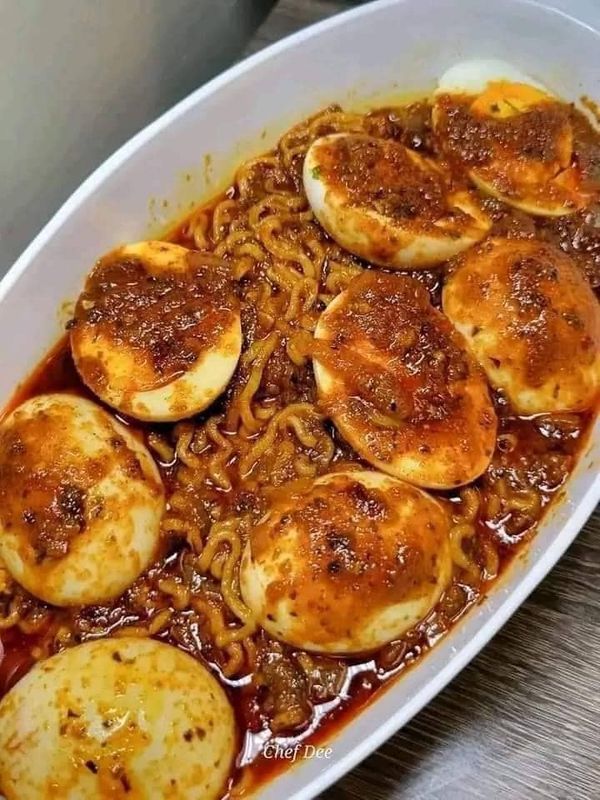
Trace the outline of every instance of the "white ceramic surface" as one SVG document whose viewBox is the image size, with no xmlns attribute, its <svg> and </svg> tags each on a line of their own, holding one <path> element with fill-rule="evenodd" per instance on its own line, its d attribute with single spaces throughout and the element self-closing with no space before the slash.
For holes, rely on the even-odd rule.
<svg viewBox="0 0 600 800">
<path fill-rule="evenodd" d="M 600 35 L 592 28 L 559 11 L 525 0 L 381 0 L 305 30 L 245 61 L 191 95 L 124 146 L 84 183 L 38 236 L 0 284 L 1 406 L 55 341 L 64 322 L 64 303 L 77 295 L 83 277 L 98 255 L 124 241 L 147 237 L 151 228 L 180 210 L 193 192 L 200 198 L 230 177 L 233 163 L 268 148 L 288 125 L 334 100 L 350 106 L 360 98 L 431 88 L 437 75 L 458 59 L 477 56 L 506 58 L 571 100 L 586 94 L 600 99 L 600 73 L 597 69 Z M 331 759 L 310 759 L 294 767 L 260 790 L 263 800 L 311 798 L 375 749 L 426 704 L 479 651 L 545 575 L 570 544 L 600 498 L 600 424 L 567 487 L 564 500 L 549 515 L 524 558 L 519 559 L 485 603 L 477 608 L 415 668 L 393 685 L 335 737 Z M 569 0 L 570 14 L 587 13 L 588 0 Z M 149 220 L 149 202 L 156 218 Z M 210 153 L 210 164 L 201 160 Z"/>
</svg>

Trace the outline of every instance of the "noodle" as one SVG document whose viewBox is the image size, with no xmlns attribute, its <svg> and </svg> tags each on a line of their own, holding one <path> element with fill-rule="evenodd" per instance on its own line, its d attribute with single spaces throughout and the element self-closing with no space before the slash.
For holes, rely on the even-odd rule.
<svg viewBox="0 0 600 800">
<path fill-rule="evenodd" d="M 158 588 L 172 599 L 173 604 L 175 611 L 181 611 L 189 607 L 190 603 L 190 590 L 186 587 L 176 581 L 172 578 L 166 578 L 158 581 Z"/>
<path fill-rule="evenodd" d="M 148 436 L 148 445 L 157 455 L 161 462 L 165 463 L 169 463 L 173 461 L 176 454 L 174 449 L 163 437 L 152 431 Z"/>
<path fill-rule="evenodd" d="M 318 423 L 323 421 L 323 417 L 311 404 L 303 403 L 288 406 L 277 414 L 271 419 L 265 432 L 252 446 L 240 461 L 239 466 L 241 477 L 248 476 L 256 462 L 266 453 L 274 447 L 277 435 L 284 428 L 290 428 L 295 434 L 299 442 L 306 448 L 315 449 L 320 444 L 324 451 L 321 457 L 325 464 L 329 464 L 334 454 L 334 444 L 324 431 L 320 439 L 308 429 L 306 422 L 303 418 Z"/>
<path fill-rule="evenodd" d="M 296 263 L 300 266 L 305 276 L 316 280 L 320 275 L 322 255 L 313 242 L 313 248 L 317 252 L 310 255 L 301 247 L 301 243 L 294 242 L 291 238 L 287 238 L 281 235 L 285 229 L 286 223 L 295 223 L 300 224 L 312 219 L 312 212 L 306 212 L 302 214 L 282 216 L 274 215 L 266 218 L 259 223 L 259 232 L 261 241 L 270 253 L 277 258 Z"/>
<path fill-rule="evenodd" d="M 171 619 L 172 613 L 171 609 L 163 609 L 153 616 L 145 626 L 139 625 L 130 625 L 122 627 L 114 631 L 112 635 L 118 638 L 125 637 L 144 638 L 154 636 L 161 632 L 167 628 Z"/>
<path fill-rule="evenodd" d="M 460 492 L 460 506 L 458 512 L 453 513 L 453 524 L 450 531 L 450 543 L 453 562 L 475 579 L 480 575 L 480 568 L 476 560 L 468 554 L 466 546 L 476 536 L 476 522 L 480 508 L 480 496 L 478 490 L 473 487 L 465 487 Z"/>
<path fill-rule="evenodd" d="M 225 466 L 226 462 L 233 450 L 232 446 L 219 430 L 217 418 L 210 418 L 206 424 L 206 432 L 209 439 L 217 448 L 217 452 L 211 459 L 209 463 L 209 475 L 213 482 L 222 489 L 227 490 L 231 488 L 231 483 L 226 471 Z"/>
<path fill-rule="evenodd" d="M 198 563 L 201 572 L 206 572 L 212 569 L 215 557 L 219 548 L 224 544 L 228 546 L 228 553 L 221 574 L 217 574 L 220 580 L 220 587 L 223 598 L 230 611 L 244 624 L 239 628 L 221 629 L 216 636 L 216 643 L 222 647 L 241 640 L 255 631 L 256 625 L 252 617 L 252 611 L 242 602 L 239 590 L 239 562 L 242 546 L 238 531 L 241 521 L 234 519 L 215 524 L 212 528 L 205 546 Z"/>
<path fill-rule="evenodd" d="M 246 355 L 245 361 L 252 368 L 247 381 L 239 397 L 239 410 L 242 421 L 247 431 L 251 433 L 259 430 L 261 426 L 253 412 L 251 402 L 259 387 L 262 379 L 265 366 L 280 341 L 280 334 L 273 331 L 266 339 L 255 343 Z"/>
</svg>

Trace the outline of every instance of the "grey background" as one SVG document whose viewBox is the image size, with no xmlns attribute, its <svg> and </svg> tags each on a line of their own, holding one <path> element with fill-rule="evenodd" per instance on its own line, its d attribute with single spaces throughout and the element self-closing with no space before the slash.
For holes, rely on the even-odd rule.
<svg viewBox="0 0 600 800">
<path fill-rule="evenodd" d="M 4 273 L 37 232 L 81 181 L 122 143 L 167 108 L 237 59 L 275 0 L 0 0 L 0 275 Z"/>
</svg>

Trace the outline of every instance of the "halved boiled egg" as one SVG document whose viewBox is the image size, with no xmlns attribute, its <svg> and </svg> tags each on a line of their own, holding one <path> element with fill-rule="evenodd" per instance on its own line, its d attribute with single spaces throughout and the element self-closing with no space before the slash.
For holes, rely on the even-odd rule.
<svg viewBox="0 0 600 800">
<path fill-rule="evenodd" d="M 484 375 L 468 351 L 463 338 L 431 303 L 428 291 L 415 278 L 366 270 L 331 302 L 321 316 L 315 332 L 314 369 L 320 403 L 343 436 L 362 457 L 378 469 L 421 486 L 444 489 L 467 483 L 479 476 L 488 466 L 494 449 L 497 420 Z"/>
<path fill-rule="evenodd" d="M 446 283 L 443 294 L 444 311 L 454 325 L 464 336 L 472 352 L 485 371 L 491 384 L 504 391 L 517 413 L 528 414 L 583 410 L 594 405 L 600 393 L 600 306 L 583 274 L 568 256 L 553 246 L 538 241 L 494 238 L 487 241 L 461 258 L 459 266 Z"/>
<path fill-rule="evenodd" d="M 66 394 L 39 395 L 17 407 L 0 425 L 0 558 L 14 579 L 34 595 L 51 604 L 63 606 L 105 602 L 119 596 L 149 565 L 157 553 L 164 502 L 164 491 L 157 468 L 148 451 L 129 431 L 93 402 Z"/>
<path fill-rule="evenodd" d="M 487 194 L 534 215 L 553 216 L 572 214 L 586 205 L 591 199 L 590 192 L 585 190 L 581 172 L 575 162 L 573 151 L 573 134 L 569 108 L 543 86 L 511 65 L 499 60 L 476 59 L 456 64 L 441 77 L 435 94 L 433 114 L 434 127 L 442 150 L 447 157 L 463 166 L 476 186 Z"/>
<path fill-rule="evenodd" d="M 303 173 L 304 187 L 313 212 L 326 231 L 346 250 L 375 264 L 396 268 L 423 268 L 438 264 L 461 252 L 480 240 L 487 234 L 491 224 L 475 198 L 467 189 L 454 186 L 450 173 L 441 166 L 394 141 L 358 134 L 332 134 L 318 139 L 310 146 L 305 159 Z"/>
<path fill-rule="evenodd" d="M 403 635 L 428 615 L 450 582 L 452 568 L 446 511 L 435 499 L 415 487 L 378 472 L 358 471 L 329 474 L 312 481 L 301 481 L 280 488 L 272 498 L 269 509 L 250 534 L 242 560 L 240 576 L 242 596 L 260 624 L 275 638 L 303 649 L 342 655 L 371 651 Z"/>
<path fill-rule="evenodd" d="M 242 337 L 239 307 L 228 266 L 214 256 L 165 242 L 147 241 L 122 247 L 102 258 L 91 272 L 77 303 L 71 330 L 71 346 L 76 367 L 83 381 L 102 400 L 125 414 L 146 421 L 172 421 L 192 416 L 209 406 L 225 389 L 236 367 L 241 351 Z"/>
<path fill-rule="evenodd" d="M 40 800 L 44 798 L 60 800 L 94 800 L 102 798 L 160 798 L 164 800 L 216 800 L 224 795 L 236 748 L 236 729 L 232 707 L 218 682 L 200 663 L 176 648 L 151 640 L 126 638 L 99 640 L 74 647 L 35 665 L 0 702 L 0 788 L 8 800 Z"/>
</svg>

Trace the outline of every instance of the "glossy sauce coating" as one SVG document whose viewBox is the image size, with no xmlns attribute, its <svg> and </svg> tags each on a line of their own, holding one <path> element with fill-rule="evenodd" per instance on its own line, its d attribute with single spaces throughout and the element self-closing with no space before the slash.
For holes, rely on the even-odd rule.
<svg viewBox="0 0 600 800">
<path fill-rule="evenodd" d="M 445 509 L 417 488 L 379 473 L 358 471 L 324 476 L 315 482 L 300 481 L 273 492 L 265 517 L 252 529 L 241 569 L 242 593 L 249 605 L 260 609 L 261 626 L 278 638 L 305 649 L 334 653 L 369 652 L 402 635 L 427 615 L 449 583 L 452 569 L 448 537 L 450 521 Z"/>
<path fill-rule="evenodd" d="M 87 798 L 122 798 L 144 800 L 153 796 L 168 800 L 190 797 L 212 800 L 223 795 L 237 744 L 234 717 L 224 692 L 212 675 L 193 659 L 178 650 L 150 640 L 127 638 L 92 642 L 65 651 L 37 665 L 12 694 L 0 702 L 0 772 L 5 780 L 2 788 L 8 800 L 58 800 L 67 796 L 76 800 Z M 29 715 L 18 713 L 25 703 L 35 704 L 37 713 Z"/>
<path fill-rule="evenodd" d="M 514 407 L 522 413 L 535 413 L 585 410 L 594 406 L 600 389 L 600 307 L 584 276 L 568 256 L 550 245 L 533 241 L 490 239 L 459 261 L 444 290 L 444 311 L 466 338 L 493 385 L 507 392 Z"/>
<path fill-rule="evenodd" d="M 173 264 L 157 270 L 140 257 L 121 249 L 101 259 L 90 274 L 76 307 L 71 327 L 71 339 L 77 349 L 89 337 L 128 354 L 131 361 L 131 368 L 123 377 L 125 390 L 130 392 L 154 389 L 172 381 L 190 369 L 204 350 L 213 346 L 231 323 L 238 306 L 233 290 L 231 271 L 225 263 L 211 256 L 187 252 L 183 264 Z M 78 368 L 92 391 L 102 394 L 108 380 L 102 360 L 84 357 L 78 360 Z"/>
<path fill-rule="evenodd" d="M 35 553 L 36 561 L 41 564 L 45 559 L 60 558 L 68 553 L 73 540 L 86 530 L 89 516 L 93 518 L 93 509 L 86 509 L 90 487 L 107 477 L 111 469 L 118 467 L 121 451 L 125 452 L 126 460 L 125 469 L 131 480 L 142 477 L 142 468 L 134 453 L 127 450 L 126 443 L 117 431 L 108 430 L 114 454 L 103 451 L 93 458 L 79 459 L 64 451 L 61 440 L 64 431 L 72 422 L 72 408 L 57 406 L 54 410 L 40 409 L 39 413 L 17 418 L 11 426 L 0 429 L 0 499 L 3 527 L 12 530 L 16 527 L 23 532 Z M 43 449 L 41 459 L 39 455 L 40 442 Z M 99 423 L 104 422 L 99 414 Z"/>
<path fill-rule="evenodd" d="M 112 634 L 127 626 L 145 626 L 161 612 L 171 612 L 170 624 L 153 635 L 185 650 L 212 668 L 233 701 L 244 738 L 238 778 L 246 788 L 253 788 L 287 764 L 258 755 L 268 725 L 276 736 L 292 741 L 323 742 L 345 724 L 387 684 L 417 661 L 476 603 L 492 589 L 494 580 L 532 536 L 550 500 L 559 494 L 580 453 L 594 417 L 593 412 L 552 417 L 519 418 L 501 392 L 493 395 L 500 426 L 490 468 L 471 487 L 480 501 L 473 520 L 473 536 L 464 540 L 463 551 L 482 571 L 476 580 L 462 567 L 432 614 L 410 634 L 368 658 L 342 659 L 312 655 L 278 643 L 260 631 L 254 638 L 256 658 L 250 678 L 225 675 L 225 657 L 211 636 L 207 617 L 188 607 L 182 608 L 165 590 L 168 579 L 206 595 L 220 609 L 218 582 L 193 570 L 184 538 L 168 534 L 160 557 L 143 578 L 114 603 L 68 610 L 49 609 L 18 589 L 17 594 L 26 625 L 0 631 L 6 654 L 0 665 L 0 694 L 17 681 L 37 659 L 61 647 L 65 631 L 77 642 Z M 302 209 L 301 174 L 302 148 L 312 135 L 307 126 L 289 136 L 289 143 L 300 150 L 298 157 L 281 147 L 256 164 L 225 194 L 178 226 L 171 237 L 185 247 L 213 249 L 231 230 L 242 229 L 251 209 L 273 190 L 288 192 Z M 191 497 L 186 512 L 200 531 L 206 533 L 210 512 L 248 514 L 258 521 L 267 507 L 260 481 L 274 483 L 290 479 L 290 457 L 282 458 L 291 441 L 287 430 L 244 480 L 237 478 L 238 455 L 234 450 L 225 466 L 232 485 L 224 490 L 210 477 Z M 570 254 L 593 287 L 600 286 L 600 237 L 595 206 L 563 219 L 534 219 L 495 200 L 484 200 L 496 234 L 553 241 Z M 430 104 L 421 103 L 406 107 L 379 109 L 360 118 L 361 129 L 403 143 L 426 155 L 435 156 Z M 269 357 L 258 395 L 262 403 L 313 403 L 316 392 L 310 364 L 292 364 L 286 355 L 289 331 Z M 268 336 L 272 308 L 278 309 L 282 321 L 286 305 L 276 306 L 286 293 L 266 274 L 274 262 L 264 250 L 259 282 L 250 274 L 239 282 L 247 347 Z M 280 240 L 299 246 L 317 242 L 326 253 L 319 289 L 326 297 L 341 266 L 355 274 L 364 265 L 339 250 L 312 220 L 293 220 L 279 231 Z M 88 395 L 73 367 L 67 343 L 62 342 L 14 398 L 13 405 L 43 391 L 66 389 Z M 574 150 L 590 176 L 600 163 L 598 137 L 579 113 L 569 109 L 575 134 Z M 333 466 L 366 466 L 326 422 L 324 428 L 334 443 Z M 183 434 L 175 426 L 131 424 L 131 431 L 147 441 L 156 436 L 168 442 L 181 440 Z M 462 525 L 470 500 L 463 490 L 435 493 Z M 182 460 L 167 453 L 157 460 L 170 495 L 176 491 Z M 444 269 L 420 273 L 418 278 L 434 305 L 439 307 Z M 242 363 L 226 395 L 210 413 L 225 414 L 249 375 Z M 311 123 L 319 136 L 339 130 L 340 108 L 334 108 Z M 6 593 L 0 592 L 0 611 L 4 617 L 11 611 Z M 258 301 L 265 293 L 263 282 L 271 286 L 271 308 Z M 194 418 L 194 428 L 202 432 L 209 413 Z M 225 422 L 226 440 L 236 443 L 235 435 Z M 318 432 L 321 424 L 315 416 L 309 429 Z M 203 456 L 192 439 L 192 452 L 201 461 Z"/>
<path fill-rule="evenodd" d="M 436 131 L 445 155 L 465 168 L 472 169 L 483 180 L 504 196 L 519 201 L 527 200 L 574 210 L 586 204 L 577 191 L 583 178 L 576 161 L 572 163 L 572 148 L 573 138 L 568 105 L 548 100 L 507 118 L 498 118 L 491 113 L 482 114 L 470 100 L 443 94 L 436 102 Z"/>
<path fill-rule="evenodd" d="M 0 561 L 18 582 L 38 597 L 59 606 L 76 605 L 114 599 L 152 563 L 159 550 L 160 524 L 164 508 L 164 491 L 157 468 L 148 451 L 130 432 L 96 404 L 78 396 L 62 393 L 50 393 L 33 398 L 21 405 L 0 423 Z"/>
<path fill-rule="evenodd" d="M 319 156 L 322 164 L 320 176 L 334 187 L 343 187 L 350 203 L 365 206 L 391 218 L 401 221 L 404 225 L 435 232 L 434 222 L 450 212 L 446 196 L 453 188 L 451 174 L 420 159 L 416 160 L 411 152 L 398 143 L 372 138 L 356 136 L 339 138 L 319 147 Z M 456 209 L 452 218 L 458 232 L 470 223 L 470 217 Z"/>
<path fill-rule="evenodd" d="M 468 482 L 485 470 L 493 451 L 496 429 L 496 415 L 480 368 L 468 354 L 462 337 L 432 305 L 428 291 L 415 278 L 375 272 L 364 272 L 325 312 L 316 332 L 316 373 L 322 402 L 345 436 L 364 457 L 383 470 L 423 485 L 447 488 Z"/>
</svg>

